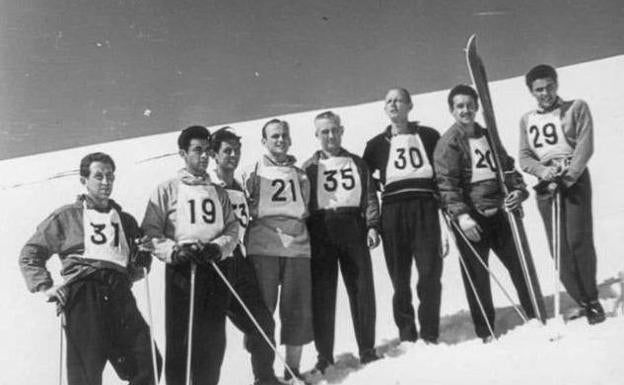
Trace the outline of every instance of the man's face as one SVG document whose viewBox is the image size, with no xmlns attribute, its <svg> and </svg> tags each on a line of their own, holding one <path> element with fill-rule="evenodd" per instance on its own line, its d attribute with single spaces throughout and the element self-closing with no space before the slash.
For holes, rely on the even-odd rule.
<svg viewBox="0 0 624 385">
<path fill-rule="evenodd" d="M 451 112 L 456 121 L 462 125 L 468 126 L 473 124 L 475 120 L 475 116 L 478 109 L 478 107 L 473 97 L 468 95 L 458 94 L 453 97 L 452 102 L 453 106 L 452 107 Z"/>
<path fill-rule="evenodd" d="M 555 103 L 557 99 L 557 95 L 558 85 L 554 79 L 550 78 L 544 78 L 540 79 L 536 79 L 532 84 L 531 87 L 531 93 L 535 98 L 538 104 L 542 109 L 546 109 L 550 107 Z"/>
<path fill-rule="evenodd" d="M 405 97 L 401 91 L 397 90 L 390 90 L 387 94 L 385 98 L 385 104 L 384 109 L 388 117 L 393 121 L 406 121 L 409 113 L 412 108 L 411 102 Z"/>
<path fill-rule="evenodd" d="M 180 150 L 180 156 L 184 159 L 187 171 L 194 175 L 202 175 L 204 174 L 209 162 L 209 141 L 206 139 L 201 139 L 193 138 L 190 142 L 187 150 Z"/>
<path fill-rule="evenodd" d="M 266 138 L 262 138 L 262 144 L 266 147 L 270 154 L 275 155 L 286 155 L 291 145 L 291 140 L 288 128 L 279 123 L 271 123 L 266 128 Z"/>
<path fill-rule="evenodd" d="M 239 163 L 241 154 L 241 146 L 240 142 L 233 140 L 221 142 L 220 147 L 218 152 L 214 154 L 214 158 L 219 168 L 234 171 L 237 167 Z"/>
<path fill-rule="evenodd" d="M 81 183 L 86 187 L 88 195 L 96 201 L 103 201 L 108 200 L 112 192 L 115 177 L 112 165 L 103 162 L 95 161 L 90 164 L 89 169 L 89 177 L 81 177 Z"/>
<path fill-rule="evenodd" d="M 337 124 L 334 120 L 322 118 L 315 120 L 316 136 L 319 139 L 322 150 L 329 152 L 336 151 L 341 148 L 341 141 L 343 133 L 343 127 Z"/>
</svg>

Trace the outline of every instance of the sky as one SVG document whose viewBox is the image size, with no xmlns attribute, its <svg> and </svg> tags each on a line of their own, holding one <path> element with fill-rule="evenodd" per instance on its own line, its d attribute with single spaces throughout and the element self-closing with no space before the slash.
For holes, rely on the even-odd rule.
<svg viewBox="0 0 624 385">
<path fill-rule="evenodd" d="M 469 82 L 462 51 L 469 35 L 476 32 L 492 80 L 518 76 L 542 61 L 559 67 L 624 53 L 624 6 L 620 0 L 488 1 L 361 0 L 327 1 L 265 0 L 261 1 L 153 0 L 1 0 L 0 5 L 0 160 L 101 142 L 179 130 L 191 124 L 204 124 L 209 126 L 329 107 L 343 106 L 379 100 L 390 87 L 403 86 L 415 94 L 449 88 L 458 83 Z"/>
</svg>

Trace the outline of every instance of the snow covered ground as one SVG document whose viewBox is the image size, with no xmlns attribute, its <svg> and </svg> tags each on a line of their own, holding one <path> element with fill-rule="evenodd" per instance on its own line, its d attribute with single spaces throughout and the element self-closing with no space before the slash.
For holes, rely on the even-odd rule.
<svg viewBox="0 0 624 385">
<path fill-rule="evenodd" d="M 441 345 L 428 347 L 421 343 L 396 345 L 396 329 L 392 320 L 390 284 L 380 247 L 373 254 L 377 300 L 377 344 L 387 357 L 364 368 L 359 368 L 347 300 L 342 285 L 339 292 L 335 350 L 339 363 L 323 378 L 311 378 L 316 382 L 355 384 L 437 384 L 474 383 L 493 384 L 536 383 L 573 385 L 622 383 L 624 369 L 618 351 L 624 338 L 624 321 L 622 317 L 609 318 L 605 323 L 591 327 L 582 318 L 563 327 L 564 338 L 550 342 L 553 330 L 532 324 L 523 326 L 498 289 L 493 287 L 497 316 L 497 330 L 504 335 L 496 343 L 485 345 L 474 336 L 460 279 L 456 252 L 453 248 L 445 263 L 443 281 Z M 16 262 L 19 251 L 38 223 L 55 208 L 72 200 L 81 190 L 75 171 L 81 156 L 96 150 L 110 153 L 117 162 L 117 177 L 113 197 L 140 220 L 149 194 L 156 184 L 173 174 L 182 164 L 177 156 L 160 156 L 175 153 L 177 132 L 0 161 L 0 201 L 3 205 L 0 232 L 3 254 L 0 260 L 0 290 L 3 306 L 0 324 L 0 384 L 48 384 L 57 382 L 59 326 L 52 307 L 37 296 L 27 293 Z M 599 260 L 598 275 L 602 298 L 609 312 L 620 293 L 619 285 L 612 280 L 623 267 L 624 203 L 620 197 L 624 187 L 624 176 L 619 166 L 623 164 L 624 114 L 620 109 L 624 96 L 624 55 L 563 68 L 560 72 L 560 93 L 564 98 L 581 97 L 588 101 L 594 115 L 596 152 L 590 164 L 594 188 L 594 222 Z M 503 141 L 512 155 L 517 153 L 517 125 L 521 114 L 534 105 L 520 77 L 492 83 L 491 90 Z M 344 146 L 358 154 L 363 150 L 365 142 L 387 124 L 381 102 L 338 108 L 346 128 Z M 526 203 L 526 225 L 544 293 L 550 296 L 553 292 L 552 275 L 542 224 L 532 198 Z M 251 383 L 252 379 L 247 352 L 242 350 L 242 335 L 229 325 L 228 343 L 221 384 L 232 385 Z M 443 131 L 452 123 L 446 105 L 447 90 L 415 96 L 412 118 Z M 312 118 L 319 110 L 284 116 L 292 124 L 293 152 L 301 162 L 318 147 L 313 135 Z M 157 343 L 162 349 L 164 340 L 163 267 L 157 262 L 150 276 Z M 261 155 L 260 126 L 266 119 L 232 124 L 243 137 L 243 166 Z M 307 345 L 301 369 L 311 368 L 315 361 L 314 347 Z M 492 257 L 492 265 L 507 288 L 511 288 L 510 282 L 497 260 Z M 144 284 L 140 281 L 134 289 L 140 307 L 145 310 Z M 106 369 L 105 384 L 120 383 L 113 372 Z M 57 275 L 59 263 L 53 258 L 48 265 Z M 570 306 L 569 299 L 564 298 L 564 309 Z M 276 361 L 276 369 L 280 374 L 283 368 Z M 527 176 L 528 184 L 536 182 Z"/>
</svg>

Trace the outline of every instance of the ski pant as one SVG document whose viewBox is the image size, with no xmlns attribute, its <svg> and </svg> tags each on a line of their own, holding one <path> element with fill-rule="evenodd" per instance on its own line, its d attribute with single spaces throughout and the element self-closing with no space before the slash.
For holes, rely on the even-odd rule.
<svg viewBox="0 0 624 385">
<path fill-rule="evenodd" d="M 393 303 L 394 320 L 399 330 L 400 341 L 414 341 L 418 339 L 410 284 L 413 260 L 419 275 L 416 290 L 420 303 L 418 309 L 418 317 L 421 330 L 421 337 L 426 340 L 435 341 L 439 335 L 442 263 L 440 226 L 438 212 L 438 205 L 434 198 L 423 197 L 411 200 L 383 203 L 381 217 L 383 246 L 387 266 L 394 290 Z"/>
<path fill-rule="evenodd" d="M 592 195 L 589 171 L 586 169 L 574 185 L 568 188 L 561 188 L 561 216 L 560 243 L 561 247 L 560 278 L 567 291 L 574 300 L 582 306 L 598 299 L 598 291 L 596 279 L 597 261 L 594 245 L 591 195 Z M 552 205 L 553 195 L 542 194 L 537 196 L 537 204 L 546 228 L 549 243 L 552 251 Z"/>
<path fill-rule="evenodd" d="M 229 293 L 227 288 L 212 266 L 206 265 L 198 265 L 196 275 L 193 327 L 193 334 L 189 339 L 188 330 L 190 291 L 190 264 L 173 265 L 167 264 L 165 279 L 165 302 L 166 352 L 165 369 L 166 381 L 168 385 L 184 385 L 186 376 L 187 348 L 190 338 L 192 342 L 191 363 L 191 380 L 193 384 L 210 385 L 217 385 L 225 349 L 226 338 L 225 329 L 226 312 L 229 302 Z M 227 262 L 218 262 L 219 267 L 227 272 Z"/>
<path fill-rule="evenodd" d="M 470 212 L 471 216 L 482 229 L 480 242 L 470 242 L 483 262 L 488 265 L 490 249 L 494 251 L 508 271 L 519 298 L 521 304 L 528 318 L 534 318 L 535 314 L 523 273 L 510 225 L 502 209 L 490 217 L 486 217 L 476 212 Z M 477 294 L 482 304 L 489 323 L 494 331 L 495 311 L 492 298 L 489 272 L 483 267 L 457 230 L 453 229 L 460 255 L 467 269 L 461 268 L 463 282 L 472 318 L 477 336 L 483 338 L 490 336 L 487 324 L 466 274 L 466 269 L 474 284 Z"/>
<path fill-rule="evenodd" d="M 132 385 L 154 385 L 154 378 L 149 328 L 137 307 L 135 299 L 132 294 L 128 277 L 121 273 L 111 270 L 100 270 L 68 285 L 69 291 L 69 298 L 64 310 L 67 347 L 67 376 L 69 385 L 100 385 L 105 364 L 109 361 L 121 379 L 127 381 Z M 156 350 L 159 373 L 161 364 L 160 354 Z"/>
<path fill-rule="evenodd" d="M 249 260 L 242 255 L 238 247 L 234 253 L 234 257 L 229 261 L 231 282 L 232 286 L 254 317 L 264 332 L 275 346 L 274 335 L 275 324 L 272 316 L 265 304 L 260 292 L 254 269 Z M 251 363 L 255 379 L 259 381 L 270 379 L 274 377 L 273 365 L 275 354 L 273 350 L 264 339 L 239 302 L 235 298 L 231 298 L 227 311 L 227 315 L 234 325 L 245 334 L 245 348 L 251 355 Z"/>
<path fill-rule="evenodd" d="M 320 359 L 333 363 L 333 355 L 335 330 L 336 297 L 339 265 L 349 299 L 353 323 L 360 356 L 365 352 L 374 348 L 376 315 L 374 285 L 371 259 L 366 239 L 367 228 L 362 217 L 350 215 L 345 222 L 342 231 L 336 231 L 333 237 L 318 228 L 322 226 L 310 226 L 312 256 L 311 263 L 314 342 Z M 355 239 L 341 239 L 340 233 L 355 232 Z"/>
</svg>

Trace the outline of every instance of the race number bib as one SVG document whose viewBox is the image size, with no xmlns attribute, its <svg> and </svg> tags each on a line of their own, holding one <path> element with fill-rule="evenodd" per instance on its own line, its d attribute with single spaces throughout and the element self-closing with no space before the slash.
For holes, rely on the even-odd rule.
<svg viewBox="0 0 624 385">
<path fill-rule="evenodd" d="M 226 189 L 227 192 L 232 205 L 232 208 L 236 217 L 240 224 L 239 231 L 239 242 L 242 246 L 245 234 L 245 233 L 249 223 L 249 210 L 246 198 L 243 192 L 237 190 L 231 189 Z"/>
<path fill-rule="evenodd" d="M 270 166 L 261 166 L 257 167 L 257 174 L 260 179 L 259 185 L 260 189 L 258 208 L 258 217 L 273 216 L 283 216 L 295 218 L 301 218 L 305 211 L 305 206 L 296 170 L 292 167 Z"/>
<path fill-rule="evenodd" d="M 565 137 L 561 123 L 560 110 L 556 110 L 542 114 L 534 113 L 529 115 L 527 122 L 526 131 L 527 138 L 530 147 L 540 160 L 549 160 L 555 158 L 569 157 L 573 154 L 573 149 L 569 144 Z"/>
<path fill-rule="evenodd" d="M 332 209 L 340 207 L 359 207 L 362 191 L 362 185 L 357 167 L 352 158 L 348 157 L 333 157 L 319 160 L 316 188 L 318 205 L 318 209 Z"/>
<path fill-rule="evenodd" d="M 471 183 L 476 183 L 481 181 L 495 179 L 497 170 L 492 151 L 485 136 L 481 136 L 480 138 L 469 138 L 469 142 L 472 170 Z"/>
<path fill-rule="evenodd" d="M 102 213 L 92 209 L 88 209 L 85 204 L 83 212 L 84 245 L 85 249 L 84 254 L 85 258 L 101 260 L 111 262 L 126 267 L 128 262 L 129 248 L 121 222 L 119 213 L 115 209 L 111 209 L 108 213 Z"/>
<path fill-rule="evenodd" d="M 209 242 L 221 234 L 224 228 L 223 209 L 214 185 L 190 185 L 180 182 L 178 186 L 178 198 L 176 210 L 176 232 L 175 236 L 177 242 L 191 241 Z"/>
<path fill-rule="evenodd" d="M 428 179 L 433 177 L 433 170 L 428 158 L 423 144 L 418 134 L 401 134 L 392 137 L 388 161 L 386 169 L 386 184 L 408 179 Z"/>
</svg>

